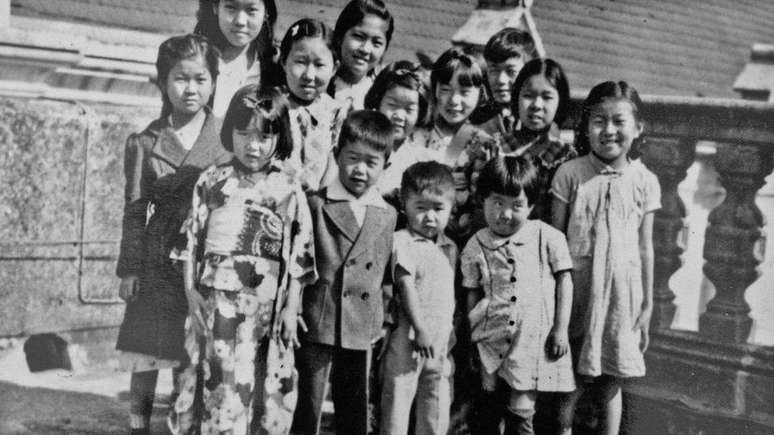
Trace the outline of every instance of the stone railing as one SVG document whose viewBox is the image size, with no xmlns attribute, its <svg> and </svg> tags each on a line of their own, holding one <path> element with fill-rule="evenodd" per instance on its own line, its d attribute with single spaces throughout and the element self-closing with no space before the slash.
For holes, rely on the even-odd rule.
<svg viewBox="0 0 774 435">
<path fill-rule="evenodd" d="M 754 200 L 774 166 L 774 104 L 743 101 L 653 96 L 645 98 L 642 115 L 646 123 L 646 136 L 642 151 L 642 161 L 659 179 L 662 191 L 662 208 L 656 213 L 654 223 L 655 274 L 654 291 L 654 309 L 651 327 L 652 344 L 647 354 L 648 376 L 627 386 L 625 426 L 630 433 L 774 433 L 774 348 L 748 344 L 752 322 L 749 306 L 745 300 L 745 291 L 760 275 L 758 267 L 764 260 L 766 219 Z M 678 187 L 696 157 L 696 146 L 701 140 L 715 143 L 714 167 L 725 193 L 725 199 L 710 212 L 704 239 L 704 274 L 714 285 L 716 292 L 699 319 L 698 332 L 671 330 L 676 311 L 675 294 L 669 280 L 684 262 L 681 256 L 686 248 L 686 206 L 678 193 Z M 575 101 L 574 119 L 578 117 L 578 101 Z"/>
</svg>

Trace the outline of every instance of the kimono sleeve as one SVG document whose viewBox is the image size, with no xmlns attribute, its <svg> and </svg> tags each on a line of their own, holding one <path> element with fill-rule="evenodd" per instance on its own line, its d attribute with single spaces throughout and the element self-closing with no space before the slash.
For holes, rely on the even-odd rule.
<svg viewBox="0 0 774 435">
<path fill-rule="evenodd" d="M 299 280 L 302 286 L 313 284 L 317 279 L 317 274 L 315 266 L 313 226 L 311 214 L 305 195 L 299 186 L 294 190 L 293 197 L 294 202 L 291 229 L 291 247 L 288 262 L 288 273 L 290 277 Z"/>
<path fill-rule="evenodd" d="M 185 248 L 174 248 L 170 254 L 170 259 L 181 261 L 196 261 L 202 259 L 199 250 L 203 246 L 206 235 L 206 227 L 209 214 L 208 201 L 207 199 L 210 194 L 211 179 L 213 178 L 214 167 L 203 172 L 199 179 L 194 187 L 192 199 L 192 204 L 188 216 L 180 228 L 180 233 L 185 234 L 186 240 Z"/>
<path fill-rule="evenodd" d="M 124 171 L 125 177 L 124 212 L 122 222 L 122 233 L 116 273 L 120 278 L 138 274 L 141 267 L 143 254 L 143 241 L 148 209 L 150 202 L 150 186 L 153 181 L 149 179 L 152 175 L 149 171 L 145 171 L 145 151 L 139 134 L 133 134 L 127 140 L 124 153 Z"/>
<path fill-rule="evenodd" d="M 482 254 L 480 245 L 477 241 L 476 236 L 472 236 L 463 250 L 460 256 L 460 270 L 462 275 L 461 286 L 468 288 L 477 288 L 482 286 L 482 281 L 483 275 L 481 269 L 482 263 L 481 258 Z"/>
</svg>

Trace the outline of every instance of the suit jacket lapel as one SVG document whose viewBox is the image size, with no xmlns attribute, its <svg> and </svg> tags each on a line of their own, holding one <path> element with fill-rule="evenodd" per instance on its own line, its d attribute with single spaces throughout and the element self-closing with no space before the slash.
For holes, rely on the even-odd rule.
<svg viewBox="0 0 774 435">
<path fill-rule="evenodd" d="M 152 150 L 152 153 L 158 158 L 165 161 L 176 169 L 180 167 L 188 152 L 181 144 L 169 125 L 167 119 L 162 119 L 158 125 L 157 134 L 157 138 Z"/>
<path fill-rule="evenodd" d="M 371 241 L 384 230 L 386 211 L 385 209 L 379 207 L 368 205 L 363 224 L 364 231 L 360 231 L 360 234 L 350 252 L 350 257 L 355 257 L 359 255 L 364 251 L 372 247 Z M 393 228 L 388 230 L 392 232 Z"/>
<path fill-rule="evenodd" d="M 360 232 L 360 228 L 358 225 L 354 215 L 347 201 L 331 201 L 329 200 L 323 205 L 323 209 L 326 214 L 337 227 L 341 233 L 345 235 L 350 242 L 354 243 Z"/>
<path fill-rule="evenodd" d="M 213 163 L 218 155 L 227 153 L 221 144 L 219 134 L 221 121 L 212 114 L 208 113 L 200 133 L 191 149 L 184 158 L 180 165 L 184 164 L 202 168 L 208 166 Z"/>
</svg>

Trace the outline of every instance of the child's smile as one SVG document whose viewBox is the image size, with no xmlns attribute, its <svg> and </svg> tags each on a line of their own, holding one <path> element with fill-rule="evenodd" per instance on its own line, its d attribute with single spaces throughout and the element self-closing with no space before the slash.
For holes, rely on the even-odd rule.
<svg viewBox="0 0 774 435">
<path fill-rule="evenodd" d="M 378 16 L 369 14 L 365 16 L 359 24 L 349 29 L 344 35 L 341 45 L 341 60 L 355 84 L 379 63 L 388 45 L 386 35 L 388 28 L 388 23 Z"/>
<path fill-rule="evenodd" d="M 384 153 L 374 149 L 361 141 L 344 144 L 336 159 L 339 169 L 339 179 L 344 187 L 355 197 L 359 197 L 370 189 L 376 182 L 385 168 L 385 158 Z"/>
<path fill-rule="evenodd" d="M 524 83 L 518 96 L 518 114 L 523 126 L 532 131 L 540 131 L 549 127 L 554 120 L 559 104 L 559 96 L 555 87 L 542 75 L 533 75 Z"/>
<path fill-rule="evenodd" d="M 642 131 L 642 126 L 635 118 L 632 105 L 629 101 L 621 99 L 603 101 L 594 108 L 589 119 L 588 131 L 589 141 L 592 151 L 601 159 L 610 164 L 615 164 L 625 160 L 627 154 L 631 148 L 632 144 L 640 135 Z"/>
</svg>

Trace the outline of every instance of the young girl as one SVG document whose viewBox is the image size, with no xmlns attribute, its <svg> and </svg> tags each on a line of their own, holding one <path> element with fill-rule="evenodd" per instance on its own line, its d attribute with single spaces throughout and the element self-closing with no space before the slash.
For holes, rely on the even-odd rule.
<svg viewBox="0 0 774 435">
<path fill-rule="evenodd" d="M 418 144 L 429 149 L 434 159 L 451 167 L 454 175 L 457 191 L 455 210 L 448 224 L 448 234 L 461 245 L 471 233 L 470 182 L 473 162 L 486 159 L 478 154 L 489 156 L 491 137 L 468 122 L 469 117 L 478 104 L 483 89 L 484 79 L 482 71 L 474 59 L 456 48 L 451 48 L 442 54 L 433 65 L 430 77 L 435 112 L 434 113 L 431 128 L 421 130 L 416 136 Z"/>
<path fill-rule="evenodd" d="M 363 109 L 365 95 L 373 83 L 377 67 L 380 63 L 390 42 L 394 27 L 394 20 L 382 0 L 352 0 L 342 9 L 335 26 L 333 36 L 335 50 L 342 63 L 328 89 L 328 93 L 347 107 L 348 111 Z"/>
<path fill-rule="evenodd" d="M 652 308 L 653 274 L 653 249 L 652 238 L 653 212 L 660 207 L 660 188 L 657 178 L 638 161 L 630 161 L 630 154 L 635 148 L 644 128 L 639 113 L 641 102 L 635 89 L 625 82 L 604 82 L 594 87 L 583 104 L 581 118 L 577 129 L 578 147 L 583 156 L 561 165 L 552 182 L 554 226 L 566 232 L 574 267 L 574 301 L 570 326 L 573 357 L 577 362 L 575 369 L 580 378 L 579 389 L 562 404 L 562 425 L 569 430 L 576 401 L 584 390 L 593 386 L 592 390 L 605 405 L 607 434 L 618 433 L 621 416 L 621 379 L 642 376 L 645 372 L 643 353 L 648 345 L 648 329 Z"/>
<path fill-rule="evenodd" d="M 432 156 L 425 147 L 416 145 L 413 135 L 415 127 L 425 125 L 428 112 L 428 102 L 425 87 L 420 76 L 419 67 L 408 61 L 398 61 L 387 66 L 377 76 L 373 85 L 366 95 L 364 104 L 366 109 L 378 110 L 389 118 L 393 125 L 394 143 L 387 167 L 377 183 L 380 192 L 387 198 L 396 199 L 403 172 L 414 163 L 431 160 Z"/>
<path fill-rule="evenodd" d="M 238 91 L 230 103 L 221 133 L 222 144 L 235 155 L 230 163 L 211 167 L 204 172 L 195 186 L 191 214 L 184 227 L 188 237 L 187 248 L 172 255 L 184 261 L 185 291 L 189 306 L 186 346 L 191 362 L 181 376 L 181 391 L 168 420 L 173 433 L 279 434 L 288 433 L 295 405 L 297 376 L 294 370 L 292 346 L 298 346 L 296 331 L 301 286 L 315 281 L 311 219 L 305 197 L 299 185 L 277 167 L 277 162 L 287 158 L 292 151 L 287 101 L 278 88 L 257 93 L 255 84 Z"/>
<path fill-rule="evenodd" d="M 140 133 L 131 135 L 127 140 L 124 159 L 126 182 L 122 239 L 116 275 L 121 278 L 120 295 L 128 303 L 119 334 L 117 348 L 122 351 L 120 360 L 122 367 L 132 372 L 130 388 L 130 423 L 133 433 L 147 433 L 159 369 L 175 367 L 186 358 L 183 346 L 183 328 L 186 310 L 186 300 L 183 296 L 183 276 L 169 259 L 169 253 L 179 241 L 177 235 L 189 208 L 193 187 L 200 172 L 213 163 L 229 160 L 228 154 L 220 145 L 218 137 L 219 121 L 205 109 L 211 98 L 217 73 L 218 51 L 205 38 L 197 35 L 186 35 L 169 39 L 160 45 L 156 64 L 159 88 L 163 99 L 162 116 Z"/>
<path fill-rule="evenodd" d="M 503 414 L 502 403 L 497 393 L 502 385 L 509 391 L 505 415 L 505 435 L 531 434 L 536 395 L 538 391 L 573 392 L 574 386 L 571 360 L 568 351 L 568 325 L 572 298 L 571 261 L 564 235 L 543 221 L 527 219 L 539 195 L 539 173 L 529 159 L 516 156 L 497 156 L 485 164 L 478 179 L 477 193 L 482 198 L 487 227 L 476 232 L 468 242 L 461 256 L 462 287 L 467 291 L 467 305 L 472 341 L 477 344 L 483 393 L 478 408 L 479 434 L 500 434 L 499 425 Z"/>
<path fill-rule="evenodd" d="M 551 223 L 551 199 L 548 193 L 554 173 L 562 163 L 577 156 L 570 144 L 562 143 L 559 138 L 559 125 L 565 120 L 569 104 L 569 86 L 564 72 L 559 64 L 551 59 L 535 59 L 526 63 L 519 73 L 513 85 L 511 102 L 513 113 L 517 114 L 519 121 L 512 135 L 504 138 L 503 151 L 509 154 L 525 156 L 531 158 L 539 170 L 539 198 L 536 202 L 532 217 Z"/>
<path fill-rule="evenodd" d="M 262 82 L 267 87 L 274 85 L 272 81 L 277 75 L 276 66 L 272 60 L 275 53 L 273 45 L 273 30 L 278 14 L 277 8 L 274 0 L 199 0 L 198 19 L 194 32 L 208 37 L 221 51 L 221 59 L 215 95 L 212 108 L 215 115 L 222 117 L 234 93 L 245 84 Z"/>
<path fill-rule="evenodd" d="M 294 149 L 285 165 L 286 169 L 297 176 L 305 189 L 316 190 L 328 184 L 336 175 L 336 166 L 332 150 L 344 117 L 341 104 L 324 92 L 334 72 L 338 62 L 332 47 L 331 33 L 324 23 L 313 19 L 302 19 L 291 25 L 283 38 L 280 48 L 280 61 L 284 70 L 290 105 L 289 113 L 293 138 Z"/>
</svg>

